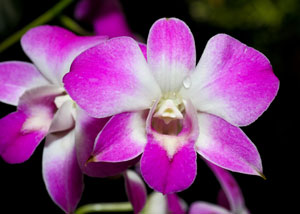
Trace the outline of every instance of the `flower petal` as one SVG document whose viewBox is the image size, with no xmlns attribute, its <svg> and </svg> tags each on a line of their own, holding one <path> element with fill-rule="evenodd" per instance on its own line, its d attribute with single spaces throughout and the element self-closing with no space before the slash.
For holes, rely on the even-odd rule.
<svg viewBox="0 0 300 214">
<path fill-rule="evenodd" d="M 93 23 L 95 33 L 98 35 L 106 35 L 110 37 L 127 36 L 133 37 L 133 35 L 129 28 L 122 10 L 119 0 L 102 0 L 98 1 L 90 0 L 81 0 L 77 5 L 75 12 L 75 17 L 78 19 L 83 19 L 92 23 Z"/>
<path fill-rule="evenodd" d="M 234 214 L 229 211 L 217 205 L 206 202 L 202 202 L 198 201 L 200 202 L 194 202 L 190 207 L 189 214 Z"/>
<path fill-rule="evenodd" d="M 130 113 L 125 113 L 119 114 L 111 118 L 97 138 L 93 153 L 93 162 L 121 162 L 130 160 L 135 158 L 139 156 L 143 151 L 147 141 L 145 128 L 146 126 L 146 116 L 144 111 L 140 111 L 136 112 Z"/>
<path fill-rule="evenodd" d="M 17 111 L 19 112 L 14 112 L 6 116 L 0 120 L 0 154 L 3 159 L 7 162 L 12 164 L 15 163 L 21 163 L 29 159 L 35 150 L 35 149 L 46 135 L 46 131 L 42 130 L 34 130 L 29 132 L 27 131 L 23 132 L 22 127 L 26 120 L 30 119 L 23 111 Z"/>
<path fill-rule="evenodd" d="M 107 122 L 109 118 L 105 118 L 101 119 L 93 118 L 87 115 L 87 113 L 79 108 L 77 108 L 76 127 L 75 125 L 76 135 L 76 148 L 78 160 L 79 165 L 83 173 L 87 174 L 88 176 L 97 177 L 103 177 L 112 176 L 120 173 L 136 163 L 139 159 L 135 159 L 119 163 L 89 162 L 88 161 L 91 156 L 94 147 L 94 143 L 97 136 Z"/>
<path fill-rule="evenodd" d="M 199 113 L 198 115 L 199 129 L 201 130 L 196 145 L 196 149 L 199 154 L 209 161 L 221 167 L 232 171 L 249 174 L 261 175 L 262 170 L 262 166 L 260 156 L 254 144 L 248 138 L 241 129 L 230 124 L 224 120 L 216 116 L 204 113 Z"/>
<path fill-rule="evenodd" d="M 237 126 L 244 126 L 249 124 L 256 120 L 268 107 L 276 95 L 279 87 L 279 82 L 272 70 L 269 60 L 260 52 L 243 44 L 237 40 L 225 34 L 218 34 L 209 40 L 198 65 L 195 71 L 191 76 L 192 83 L 189 89 L 182 89 L 185 94 L 191 99 L 199 111 L 213 114 L 223 118 L 230 123 Z"/>
<path fill-rule="evenodd" d="M 244 199 L 241 191 L 239 187 L 239 186 L 234 178 L 230 173 L 223 169 L 211 163 L 207 162 L 208 165 L 214 173 L 220 183 L 229 202 L 231 210 L 234 213 L 241 213 L 240 211 L 244 210 L 245 208 Z"/>
<path fill-rule="evenodd" d="M 46 141 L 43 153 L 43 176 L 48 192 L 55 203 L 63 210 L 68 213 L 72 213 L 75 209 L 81 197 L 83 189 L 83 176 L 81 171 L 78 165 L 75 148 L 74 130 L 69 131 L 60 132 L 53 134 L 49 134 L 46 139 Z"/>
<path fill-rule="evenodd" d="M 152 130 L 151 126 L 152 122 L 151 120 L 154 112 L 155 106 L 154 106 L 149 114 L 147 121 L 147 135 L 148 141 L 141 159 L 141 171 L 144 179 L 149 186 L 157 191 L 161 192 L 164 194 L 168 194 L 184 190 L 192 184 L 195 178 L 197 169 L 196 160 L 197 156 L 194 147 L 195 142 L 198 136 L 198 129 L 196 113 L 195 109 L 193 109 L 191 104 L 189 101 L 186 107 L 186 115 L 182 130 L 178 135 L 164 135 Z"/>
<path fill-rule="evenodd" d="M 70 100 L 63 103 L 61 107 L 59 108 L 55 114 L 49 130 L 49 133 L 52 133 L 60 131 L 65 131 L 71 129 L 75 126 L 75 121 L 72 112 L 75 112 L 74 104 L 73 101 Z"/>
<path fill-rule="evenodd" d="M 43 74 L 48 80 L 55 84 L 62 85 L 62 78 L 65 73 L 69 72 L 70 67 L 73 60 L 78 55 L 83 51 L 91 47 L 104 41 L 103 37 L 95 36 L 83 37 L 77 36 L 71 32 L 59 27 L 55 26 L 41 26 L 30 29 L 22 38 L 21 41 L 22 48 L 27 55 Z"/>
<path fill-rule="evenodd" d="M 148 61 L 156 79 L 164 92 L 173 91 L 171 92 L 178 91 L 182 87 L 182 83 L 186 75 L 195 68 L 196 54 L 195 44 L 193 36 L 188 26 L 181 20 L 174 18 L 167 19 L 163 18 L 155 22 L 151 28 L 149 34 L 147 44 L 147 51 Z"/>
<path fill-rule="evenodd" d="M 147 200 L 147 202 L 142 212 L 144 214 L 166 214 L 168 213 L 168 209 L 167 204 L 166 197 L 162 194 L 154 191 L 154 192 L 151 193 Z"/>
<path fill-rule="evenodd" d="M 19 61 L 9 61 L 0 63 L 0 87 L 1 85 L 0 94 L 0 100 L 5 103 L 13 105 L 18 105 L 19 97 L 27 90 L 36 87 L 44 85 L 48 85 L 49 83 L 43 76 L 36 68 L 33 64 Z"/>
<path fill-rule="evenodd" d="M 9 163 L 21 163 L 30 158 L 36 148 L 48 132 L 53 116 L 56 110 L 56 106 L 54 104 L 54 98 L 58 95 L 62 93 L 62 89 L 51 86 L 45 86 L 43 87 L 39 87 L 25 92 L 19 100 L 18 111 L 10 114 L 0 120 L 0 136 L 1 140 L 0 153 L 3 159 Z"/>
<path fill-rule="evenodd" d="M 174 193 L 175 194 L 170 194 L 166 195 L 168 208 L 169 213 L 178 214 L 182 214 L 186 213 L 187 206 L 183 200 L 182 200 Z"/>
<path fill-rule="evenodd" d="M 132 170 L 127 170 L 124 174 L 125 179 L 125 183 L 126 191 L 128 197 L 133 207 L 134 211 L 134 213 L 140 213 L 140 212 L 143 208 L 146 202 L 147 194 L 146 188 L 142 179 Z"/>
<path fill-rule="evenodd" d="M 95 117 L 105 117 L 128 111 L 141 110 L 148 108 L 152 105 L 152 101 L 160 96 L 160 89 L 149 70 L 144 57 L 137 43 L 132 39 L 128 37 L 121 37 L 112 39 L 86 51 L 74 60 L 71 68 L 71 72 L 64 77 L 65 88 L 73 99 L 85 110 L 91 115 Z"/>
</svg>

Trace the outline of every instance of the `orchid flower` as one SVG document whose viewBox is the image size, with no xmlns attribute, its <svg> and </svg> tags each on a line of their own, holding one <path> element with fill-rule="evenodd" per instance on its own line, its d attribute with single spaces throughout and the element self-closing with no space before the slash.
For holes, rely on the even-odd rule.
<svg viewBox="0 0 300 214">
<path fill-rule="evenodd" d="M 95 34 L 99 35 L 103 35 L 111 37 L 124 36 L 129 36 L 135 38 L 131 31 L 126 21 L 125 16 L 122 10 L 119 0 L 80 0 L 76 6 L 75 11 L 75 17 L 79 20 L 81 20 L 89 22 L 93 24 Z"/>
<path fill-rule="evenodd" d="M 63 81 L 66 90 L 75 102 L 91 116 L 101 118 L 112 116 L 98 136 L 89 162 L 108 162 L 117 163 L 131 160 L 141 155 L 141 173 L 146 183 L 155 190 L 167 194 L 181 191 L 187 188 L 193 183 L 197 172 L 196 157 L 196 152 L 209 161 L 223 168 L 237 172 L 255 175 L 262 175 L 262 166 L 260 156 L 255 146 L 239 127 L 248 125 L 257 119 L 268 107 L 276 95 L 279 87 L 279 82 L 272 70 L 269 60 L 260 52 L 243 44 L 237 40 L 225 34 L 219 34 L 211 38 L 208 42 L 197 66 L 195 65 L 196 59 L 194 38 L 188 26 L 181 20 L 174 18 L 167 19 L 163 18 L 155 22 L 151 28 L 148 36 L 146 60 L 136 41 L 128 37 L 113 38 L 85 51 L 76 58 L 72 64 L 70 72 L 65 75 Z"/>
<path fill-rule="evenodd" d="M 62 78 L 69 70 L 71 63 L 75 57 L 83 51 L 90 47 L 103 42 L 104 38 L 99 36 L 83 37 L 79 37 L 68 31 L 59 27 L 47 26 L 40 26 L 30 30 L 22 37 L 21 42 L 22 47 L 27 56 L 32 60 L 33 64 L 31 63 L 16 61 L 0 62 L 0 101 L 13 105 L 17 105 L 17 111 L 6 116 L 0 120 L 0 155 L 6 162 L 14 164 L 23 162 L 30 158 L 36 148 L 47 135 L 43 153 L 42 165 L 43 167 L 43 177 L 48 191 L 52 199 L 60 208 L 69 213 L 74 211 L 80 199 L 83 188 L 83 176 L 77 162 L 75 147 L 75 134 L 76 106 L 63 88 Z"/>
<path fill-rule="evenodd" d="M 222 187 L 222 189 L 219 195 L 219 202 L 220 206 L 216 205 L 206 202 L 201 201 L 195 202 L 190 206 L 189 214 L 249 214 L 249 212 L 245 205 L 244 199 L 240 189 L 237 183 L 231 174 L 225 170 L 213 164 L 209 163 L 208 164 L 216 176 Z"/>
<path fill-rule="evenodd" d="M 143 181 L 140 177 L 135 171 L 131 170 L 127 170 L 124 174 L 125 180 L 125 184 L 127 195 L 133 207 L 134 213 L 151 214 L 153 213 L 158 214 L 165 214 L 169 213 L 178 214 L 184 214 L 187 209 L 186 203 L 175 194 L 164 195 L 160 193 L 153 191 L 147 199 L 147 193 L 146 188 Z M 146 204 L 146 199 L 148 200 Z"/>
</svg>

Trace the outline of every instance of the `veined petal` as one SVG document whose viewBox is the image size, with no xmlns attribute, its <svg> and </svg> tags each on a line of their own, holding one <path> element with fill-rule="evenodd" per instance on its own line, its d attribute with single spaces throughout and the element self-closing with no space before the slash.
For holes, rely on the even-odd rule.
<svg viewBox="0 0 300 214">
<path fill-rule="evenodd" d="M 99 119 L 88 116 L 86 112 L 79 108 L 77 108 L 77 114 L 75 130 L 76 130 L 76 148 L 78 160 L 79 165 L 83 173 L 87 174 L 88 176 L 97 177 L 103 177 L 112 176 L 120 173 L 136 163 L 138 160 L 137 158 L 132 160 L 118 163 L 94 162 L 87 162 L 91 156 L 94 146 L 95 140 L 98 134 L 102 129 L 109 119 L 110 118 L 103 118 Z"/>
<path fill-rule="evenodd" d="M 194 147 L 195 142 L 198 136 L 198 129 L 196 113 L 189 101 L 186 105 L 186 113 L 182 130 L 178 135 L 169 135 L 161 134 L 152 129 L 150 124 L 152 124 L 152 117 L 154 112 L 155 106 L 152 109 L 149 114 L 147 121 L 147 137 L 148 141 L 141 159 L 141 172 L 146 183 L 152 188 L 164 194 L 168 194 L 184 190 L 192 184 L 195 178 L 197 165 L 196 164 L 196 153 Z"/>
<path fill-rule="evenodd" d="M 37 69 L 33 64 L 25 62 L 17 61 L 8 61 L 0 63 L 0 101 L 9 104 L 14 105 L 18 105 L 19 97 L 27 90 L 36 87 L 50 84 Z"/>
<path fill-rule="evenodd" d="M 182 87 L 182 83 L 185 77 L 195 68 L 196 54 L 194 38 L 188 26 L 181 20 L 174 18 L 167 19 L 163 18 L 155 22 L 151 28 L 149 34 L 147 44 L 147 51 L 148 61 L 152 71 L 163 92 L 170 92 L 178 91 Z"/>
<path fill-rule="evenodd" d="M 183 88 L 183 94 L 191 99 L 199 111 L 213 114 L 223 118 L 230 123 L 237 126 L 244 126 L 249 124 L 256 120 L 268 107 L 276 95 L 279 87 L 279 82 L 272 70 L 269 60 L 260 52 L 252 48 L 247 46 L 235 39 L 225 34 L 218 34 L 210 39 L 207 44 L 199 63 L 195 71 L 190 78 L 192 81 L 191 86 L 187 89 Z"/>
<path fill-rule="evenodd" d="M 232 171 L 249 174 L 257 175 L 261 175 L 262 169 L 261 159 L 256 147 L 244 133 L 241 129 L 230 124 L 224 120 L 216 116 L 204 113 L 198 113 L 198 119 L 200 132 L 199 137 L 196 143 L 196 148 L 197 152 L 207 160 L 221 167 Z"/>
<path fill-rule="evenodd" d="M 109 40 L 86 51 L 76 58 L 72 65 L 71 70 L 64 78 L 65 88 L 73 99 L 85 110 L 92 116 L 97 117 L 105 117 L 128 111 L 143 110 L 151 107 L 153 100 L 157 99 L 160 95 L 160 89 L 154 78 L 149 70 L 145 59 L 137 43 L 132 39 L 128 37 L 120 37 Z"/>
<path fill-rule="evenodd" d="M 62 209 L 67 213 L 72 213 L 75 209 L 81 197 L 83 189 L 83 175 L 78 165 L 75 148 L 74 130 L 69 131 L 54 133 L 47 136 L 45 145 L 43 153 L 43 176 L 46 187 L 53 201 Z"/>
<path fill-rule="evenodd" d="M 62 85 L 62 77 L 69 71 L 71 64 L 75 57 L 79 55 L 83 51 L 91 47 L 104 41 L 104 37 L 94 36 L 88 36 L 84 37 L 77 36 L 71 32 L 64 29 L 60 27 L 54 26 L 39 26 L 31 29 L 22 37 L 21 42 L 22 47 L 24 51 L 27 55 L 43 74 L 48 80 L 55 84 Z"/>
<path fill-rule="evenodd" d="M 234 214 L 229 211 L 217 205 L 206 202 L 202 202 L 198 201 L 200 202 L 194 202 L 191 206 L 189 212 L 189 214 Z"/>
<path fill-rule="evenodd" d="M 113 116 L 100 133 L 96 141 L 93 153 L 93 162 L 121 162 L 130 160 L 135 158 L 139 156 L 144 150 L 147 141 L 146 136 L 146 116 L 144 111 L 137 111 L 139 112 L 125 113 L 120 114 Z"/>
<path fill-rule="evenodd" d="M 132 205 L 134 210 L 134 213 L 140 213 L 140 212 L 143 208 L 146 202 L 147 194 L 146 188 L 143 181 L 138 175 L 137 173 L 131 170 L 127 170 L 124 174 L 125 179 L 125 183 L 126 191 L 128 198 Z"/>
<path fill-rule="evenodd" d="M 72 112 L 75 112 L 74 104 L 73 101 L 69 100 L 69 101 L 64 102 L 60 108 L 59 108 L 55 114 L 49 130 L 49 133 L 52 133 L 60 131 L 65 131 L 74 128 L 75 124 L 75 121 Z"/>
<path fill-rule="evenodd" d="M 230 173 L 223 169 L 209 162 L 207 162 L 208 166 L 209 166 L 216 176 L 221 185 L 224 192 L 225 193 L 230 205 L 230 210 L 234 213 L 240 213 L 240 211 L 245 209 L 244 199 L 241 191 L 236 181 Z"/>
<path fill-rule="evenodd" d="M 19 100 L 18 111 L 10 114 L 0 120 L 0 153 L 3 159 L 9 163 L 21 163 L 30 158 L 36 148 L 48 132 L 53 116 L 56 110 L 56 106 L 54 104 L 54 98 L 58 95 L 62 93 L 61 89 L 51 86 L 45 86 L 43 87 L 39 87 L 25 92 Z"/>
</svg>

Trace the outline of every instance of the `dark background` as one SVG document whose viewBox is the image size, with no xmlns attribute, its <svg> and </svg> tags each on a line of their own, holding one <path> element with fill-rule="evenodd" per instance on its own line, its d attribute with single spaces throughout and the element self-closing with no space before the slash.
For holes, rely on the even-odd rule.
<svg viewBox="0 0 300 214">
<path fill-rule="evenodd" d="M 145 39 L 152 24 L 161 17 L 176 17 L 186 21 L 194 35 L 197 49 L 197 58 L 199 59 L 206 43 L 210 37 L 218 33 L 226 33 L 236 38 L 244 43 L 257 49 L 265 54 L 271 62 L 276 75 L 280 80 L 280 87 L 278 95 L 267 111 L 254 123 L 242 129 L 255 144 L 260 152 L 267 181 L 259 177 L 233 173 L 243 191 L 247 207 L 253 214 L 268 213 L 296 213 L 299 201 L 298 190 L 299 138 L 299 112 L 300 72 L 299 68 L 300 52 L 300 3 L 296 0 L 261 0 L 245 1 L 211 0 L 151 1 L 125 0 L 121 2 L 131 29 Z M 41 171 L 42 143 L 26 163 L 14 165 L 9 165 L 0 158 L 0 213 L 63 213 L 50 199 L 43 183 Z M 27 24 L 55 4 L 58 1 L 16 0 L 0 0 L 0 42 L 6 37 Z M 87 203 L 100 202 L 127 201 L 122 176 L 113 178 L 101 179 L 85 177 L 85 189 L 79 206 Z M 189 204 L 197 200 L 203 200 L 215 203 L 218 191 L 220 187 L 213 175 L 202 160 L 198 157 L 198 174 L 194 184 L 188 189 L 178 194 Z M 13 60 L 21 60 L 30 61 L 22 52 L 19 42 L 0 54 L 0 61 Z M 0 103 L 0 118 L 11 112 L 16 108 Z M 73 18 L 74 3 L 63 12 Z M 9 2 L 14 6 L 8 13 L 4 6 Z M 57 18 L 48 23 L 62 26 Z M 78 22 L 88 30 L 92 30 L 90 25 Z"/>
</svg>

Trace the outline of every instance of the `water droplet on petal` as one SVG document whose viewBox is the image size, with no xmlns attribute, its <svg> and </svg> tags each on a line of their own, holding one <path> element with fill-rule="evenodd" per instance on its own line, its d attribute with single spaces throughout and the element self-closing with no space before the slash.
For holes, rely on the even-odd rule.
<svg viewBox="0 0 300 214">
<path fill-rule="evenodd" d="M 191 86 L 192 82 L 190 76 L 186 76 L 183 81 L 183 87 L 187 89 L 189 89 Z"/>
<path fill-rule="evenodd" d="M 246 53 L 248 49 L 247 46 L 244 50 L 244 53 Z"/>
</svg>

